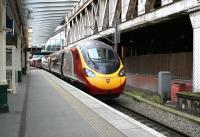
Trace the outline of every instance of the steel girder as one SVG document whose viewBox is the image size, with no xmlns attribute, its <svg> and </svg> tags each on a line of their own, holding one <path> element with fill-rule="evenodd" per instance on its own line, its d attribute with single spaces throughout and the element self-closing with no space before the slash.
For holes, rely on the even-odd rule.
<svg viewBox="0 0 200 137">
<path fill-rule="evenodd" d="M 161 7 L 157 9 L 153 9 L 155 8 L 151 5 L 154 5 L 156 1 L 148 0 L 97 0 L 89 1 L 90 0 L 82 2 L 84 3 L 78 5 L 70 12 L 68 16 L 68 20 L 65 25 L 65 33 L 67 34 L 66 41 L 66 45 L 70 45 L 72 46 L 81 40 L 96 38 L 115 33 L 114 25 L 116 21 L 119 21 L 118 30 L 120 31 L 124 31 L 130 28 L 137 28 L 137 26 L 144 26 L 151 22 L 152 23 L 156 23 L 156 22 L 168 19 L 170 15 L 176 15 L 181 12 L 185 13 L 188 9 L 188 11 L 198 10 L 199 4 L 197 0 L 171 0 L 165 1 L 167 0 L 161 0 Z M 81 0 L 80 3 L 83 1 Z"/>
<path fill-rule="evenodd" d="M 56 27 L 60 25 L 61 22 L 65 19 L 65 15 L 77 4 L 78 0 L 25 0 L 23 1 L 24 13 L 24 17 L 26 20 L 25 24 L 26 24 L 28 28 L 32 28 L 33 31 L 32 36 L 32 43 L 36 44 L 34 45 L 42 44 L 41 41 L 45 42 L 49 37 L 48 36 L 52 34 L 55 30 Z M 44 35 L 44 37 L 40 37 L 40 41 L 39 39 L 38 41 L 37 34 Z"/>
</svg>

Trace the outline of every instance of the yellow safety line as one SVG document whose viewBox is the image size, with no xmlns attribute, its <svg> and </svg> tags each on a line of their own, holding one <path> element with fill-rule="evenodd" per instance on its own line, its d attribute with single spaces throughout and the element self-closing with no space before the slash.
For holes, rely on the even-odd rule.
<svg viewBox="0 0 200 137">
<path fill-rule="evenodd" d="M 88 121 L 91 126 L 98 132 L 100 136 L 105 137 L 119 137 L 126 136 L 120 132 L 106 121 L 98 116 L 97 114 L 93 112 L 72 95 L 64 89 L 58 85 L 56 84 L 49 78 L 47 76 L 44 72 L 44 70 L 42 74 L 41 70 L 40 72 L 42 75 L 48 82 L 65 100 L 66 101 L 80 114 L 82 118 L 83 118 L 87 121 Z"/>
</svg>

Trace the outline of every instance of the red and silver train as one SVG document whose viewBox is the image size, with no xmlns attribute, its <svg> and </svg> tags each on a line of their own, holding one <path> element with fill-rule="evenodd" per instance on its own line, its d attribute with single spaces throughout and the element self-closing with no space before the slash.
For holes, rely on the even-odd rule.
<svg viewBox="0 0 200 137">
<path fill-rule="evenodd" d="M 112 47 L 102 42 L 94 40 L 89 40 L 91 41 L 86 41 L 79 44 L 71 48 L 64 50 L 56 52 L 50 55 L 47 60 L 43 66 L 45 69 L 57 74 L 64 78 L 77 82 L 85 86 L 89 93 L 95 95 L 107 95 L 117 97 L 123 92 L 126 82 L 126 78 L 123 66 L 121 61 L 118 56 L 116 52 L 113 51 Z"/>
</svg>

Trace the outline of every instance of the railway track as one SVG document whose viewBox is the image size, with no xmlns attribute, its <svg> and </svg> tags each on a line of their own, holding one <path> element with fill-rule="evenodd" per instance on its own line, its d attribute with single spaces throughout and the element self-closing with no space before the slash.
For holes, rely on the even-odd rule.
<svg viewBox="0 0 200 137">
<path fill-rule="evenodd" d="M 110 100 L 103 100 L 103 102 L 119 111 L 140 122 L 147 126 L 151 128 L 168 137 L 188 137 L 188 136 L 181 133 L 172 129 L 161 124 L 144 116 L 143 116 L 140 114 L 135 112 L 129 108 L 124 105 L 122 100 L 119 101 L 118 99 L 114 99 Z M 122 94 L 121 96 L 123 96 Z"/>
</svg>

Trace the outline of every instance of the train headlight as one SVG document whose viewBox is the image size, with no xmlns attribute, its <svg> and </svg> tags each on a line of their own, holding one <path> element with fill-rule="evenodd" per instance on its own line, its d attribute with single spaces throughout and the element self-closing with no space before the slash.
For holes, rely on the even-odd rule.
<svg viewBox="0 0 200 137">
<path fill-rule="evenodd" d="M 91 78 L 95 77 L 95 74 L 90 70 L 86 68 L 83 69 L 87 77 L 91 77 Z"/>
<path fill-rule="evenodd" d="M 125 70 L 122 68 L 119 73 L 118 75 L 121 77 L 125 76 L 126 74 L 125 75 Z"/>
</svg>

